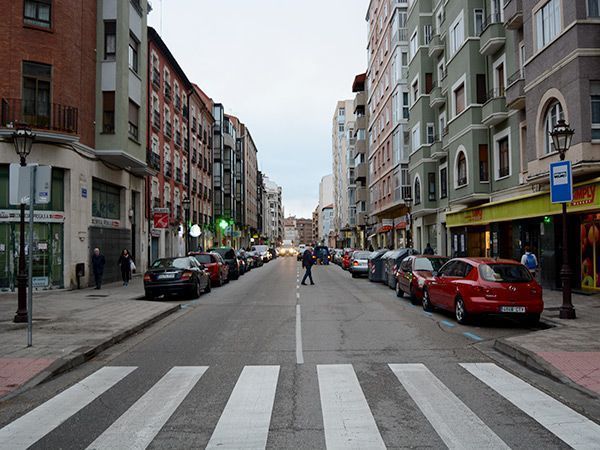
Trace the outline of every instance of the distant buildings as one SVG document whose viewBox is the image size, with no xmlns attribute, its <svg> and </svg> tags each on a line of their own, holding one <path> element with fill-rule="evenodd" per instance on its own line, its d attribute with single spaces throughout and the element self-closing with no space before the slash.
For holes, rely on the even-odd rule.
<svg viewBox="0 0 600 450">
<path fill-rule="evenodd" d="M 298 238 L 298 242 L 301 244 L 309 245 L 313 243 L 312 232 L 313 232 L 312 219 L 298 218 L 296 221 L 296 229 Z"/>
<path fill-rule="evenodd" d="M 264 177 L 265 196 L 264 203 L 264 225 L 263 232 L 266 242 L 276 245 L 280 244 L 284 237 L 283 219 L 282 188 L 266 177 Z"/>
<path fill-rule="evenodd" d="M 334 189 L 333 184 L 333 175 L 330 174 L 323 177 L 322 178 L 319 185 L 319 203 L 318 207 L 319 213 L 319 229 L 318 242 L 329 242 L 329 234 L 332 230 L 331 226 L 333 218 Z M 325 215 L 324 208 L 330 208 L 332 211 L 327 211 L 327 215 L 332 215 L 326 219 Z"/>
</svg>

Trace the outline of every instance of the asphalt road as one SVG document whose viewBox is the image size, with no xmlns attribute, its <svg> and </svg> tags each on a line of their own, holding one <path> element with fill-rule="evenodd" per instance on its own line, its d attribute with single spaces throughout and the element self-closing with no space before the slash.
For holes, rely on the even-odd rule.
<svg viewBox="0 0 600 450">
<path fill-rule="evenodd" d="M 299 262 L 281 258 L 189 304 L 180 312 L 79 368 L 0 405 L 0 448 L 207 448 L 402 448 L 406 447 L 461 448 L 539 448 L 600 447 L 600 426 L 576 412 L 588 411 L 585 400 L 520 367 L 503 367 L 502 362 L 488 357 L 477 348 L 478 341 L 528 331 L 503 321 L 468 327 L 459 326 L 448 314 L 427 314 L 386 287 L 352 278 L 335 265 L 314 267 L 315 286 L 298 286 Z M 551 392 L 561 403 L 543 392 Z"/>
</svg>

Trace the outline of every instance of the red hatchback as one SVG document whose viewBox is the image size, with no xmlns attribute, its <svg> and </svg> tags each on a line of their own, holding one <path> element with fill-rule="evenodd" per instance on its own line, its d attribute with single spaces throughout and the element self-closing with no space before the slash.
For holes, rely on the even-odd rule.
<svg viewBox="0 0 600 450">
<path fill-rule="evenodd" d="M 410 296 L 411 302 L 421 302 L 423 295 L 423 289 L 426 280 L 432 277 L 432 273 L 439 270 L 449 259 L 448 257 L 427 255 L 417 255 L 413 256 L 409 256 L 402 261 L 399 268 L 396 273 L 396 295 L 401 298 L 406 294 Z"/>
<path fill-rule="evenodd" d="M 454 312 L 457 321 L 462 324 L 467 323 L 470 317 L 482 314 L 516 316 L 523 318 L 530 324 L 537 324 L 544 307 L 541 286 L 534 280 L 526 267 L 516 261 L 487 258 L 457 258 L 449 261 L 432 277 L 425 282 L 422 304 L 424 310 L 429 311 L 436 307 Z"/>
<path fill-rule="evenodd" d="M 198 262 L 204 265 L 210 274 L 211 284 L 214 286 L 220 286 L 227 282 L 228 279 L 229 267 L 224 261 L 220 255 L 216 253 L 198 252 L 191 252 L 189 256 L 194 256 Z"/>
</svg>

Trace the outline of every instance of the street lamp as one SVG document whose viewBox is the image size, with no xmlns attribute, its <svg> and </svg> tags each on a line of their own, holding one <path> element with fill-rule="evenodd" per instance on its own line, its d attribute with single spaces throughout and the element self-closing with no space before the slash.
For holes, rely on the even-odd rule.
<svg viewBox="0 0 600 450">
<path fill-rule="evenodd" d="M 576 319 L 575 310 L 572 303 L 571 281 L 572 275 L 572 271 L 569 265 L 568 256 L 568 241 L 567 218 L 567 203 L 563 201 L 562 206 L 562 257 L 563 261 L 560 273 L 563 291 L 563 302 L 559 311 L 559 317 L 562 319 Z M 565 152 L 569 149 L 574 132 L 565 121 L 564 119 L 560 119 L 549 133 L 552 139 L 555 150 L 559 152 L 559 156 L 561 161 L 565 159 Z"/>
<path fill-rule="evenodd" d="M 18 299 L 18 308 L 13 320 L 16 323 L 24 323 L 28 321 L 27 308 L 27 278 L 25 259 L 25 203 L 20 203 L 20 230 L 19 253 L 19 263 L 17 279 Z M 30 154 L 33 143 L 35 139 L 35 134 L 27 127 L 18 127 L 12 134 L 13 142 L 16 152 L 20 159 L 20 166 L 26 166 L 26 157 Z"/>
<path fill-rule="evenodd" d="M 184 217 L 185 225 L 184 229 L 185 233 L 185 253 L 187 256 L 189 249 L 189 214 L 191 202 L 189 198 L 188 199 L 187 197 L 182 200 L 182 204 L 184 209 Z"/>
</svg>

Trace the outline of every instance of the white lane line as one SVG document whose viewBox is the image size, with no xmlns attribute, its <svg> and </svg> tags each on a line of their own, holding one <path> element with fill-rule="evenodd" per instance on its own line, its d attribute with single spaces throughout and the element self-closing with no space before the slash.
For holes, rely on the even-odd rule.
<svg viewBox="0 0 600 450">
<path fill-rule="evenodd" d="M 318 379 L 327 450 L 338 449 L 382 449 L 386 448 L 358 380 L 354 371 L 352 365 L 317 365 Z"/>
<path fill-rule="evenodd" d="M 118 448 L 137 449 L 145 449 L 152 441 L 208 368 L 204 366 L 197 367 L 174 367 L 166 374 L 130 408 L 89 446 L 88 449 L 114 449 Z"/>
<path fill-rule="evenodd" d="M 462 367 L 534 419 L 551 432 L 570 446 L 576 449 L 581 448 L 600 448 L 600 426 L 560 402 L 492 363 L 463 363 Z"/>
<path fill-rule="evenodd" d="M 29 447 L 56 428 L 72 416 L 120 381 L 136 369 L 136 367 L 103 367 L 97 371 L 16 420 L 0 430 L 0 448 L 25 449 Z"/>
<path fill-rule="evenodd" d="M 300 298 L 300 294 L 298 291 L 296 294 L 296 298 L 299 299 Z"/>
<path fill-rule="evenodd" d="M 389 366 L 414 401 L 446 445 L 450 448 L 481 449 L 505 449 L 509 448 L 493 431 L 436 377 L 422 364 L 389 364 Z"/>
<path fill-rule="evenodd" d="M 266 446 L 279 373 L 279 366 L 245 366 L 242 372 L 206 448 L 211 449 L 264 449 Z"/>
<path fill-rule="evenodd" d="M 304 364 L 303 353 L 302 339 L 301 326 L 301 305 L 297 304 L 296 307 L 296 354 L 297 364 Z M 299 299 L 299 293 L 298 296 Z"/>
</svg>

